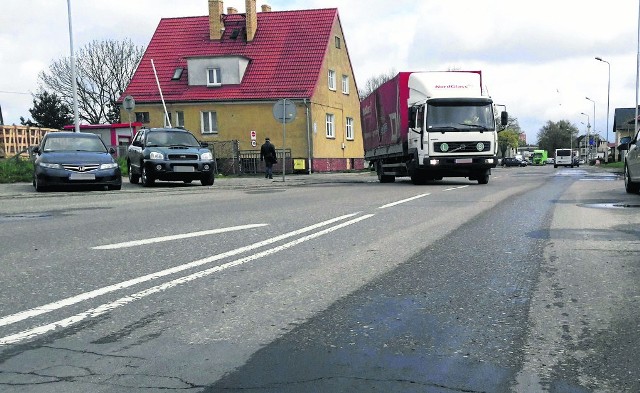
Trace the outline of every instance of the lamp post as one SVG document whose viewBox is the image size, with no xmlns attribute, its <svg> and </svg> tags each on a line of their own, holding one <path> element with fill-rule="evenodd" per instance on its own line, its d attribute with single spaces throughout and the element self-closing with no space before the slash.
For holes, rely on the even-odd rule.
<svg viewBox="0 0 640 393">
<path fill-rule="evenodd" d="M 70 63 L 72 83 L 73 101 L 74 122 L 74 126 L 75 132 L 80 132 L 79 125 L 79 119 L 77 99 L 77 86 L 75 64 L 76 60 L 74 52 L 73 41 L 72 23 L 71 8 L 71 0 L 67 0 L 68 20 L 69 30 L 70 52 Z"/>
<path fill-rule="evenodd" d="M 587 117 L 587 121 L 585 139 L 585 163 L 588 163 L 588 155 L 587 157 L 588 148 L 589 130 L 591 125 L 590 124 L 590 120 L 589 115 L 583 112 L 581 112 L 581 115 L 583 115 Z"/>
<path fill-rule="evenodd" d="M 605 150 L 605 161 L 606 163 L 610 160 L 608 160 L 609 146 L 609 121 L 610 99 L 610 89 L 611 71 L 611 67 L 609 62 L 605 60 L 604 60 L 600 57 L 595 57 L 596 60 L 606 63 L 608 66 L 608 84 L 607 105 L 607 109 L 606 132 L 606 140 L 607 146 Z"/>
<path fill-rule="evenodd" d="M 597 151 L 596 132 L 595 122 L 596 120 L 595 110 L 596 105 L 595 101 L 589 98 L 590 97 L 585 97 L 585 98 L 593 103 L 593 112 L 594 122 L 593 127 L 594 143 L 596 147 L 596 154 L 597 156 Z M 591 149 L 590 140 L 589 143 L 589 153 L 591 153 Z M 591 154 L 589 154 L 589 159 L 591 156 Z"/>
</svg>

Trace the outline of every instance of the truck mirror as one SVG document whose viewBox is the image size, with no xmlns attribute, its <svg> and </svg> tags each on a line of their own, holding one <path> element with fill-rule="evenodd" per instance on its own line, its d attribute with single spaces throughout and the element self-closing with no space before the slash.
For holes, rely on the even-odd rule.
<svg viewBox="0 0 640 393">
<path fill-rule="evenodd" d="M 504 112 L 501 112 L 501 124 L 502 126 L 506 126 L 508 123 L 508 113 L 506 111 L 502 111 Z"/>
<path fill-rule="evenodd" d="M 410 109 L 409 107 L 408 123 L 408 127 L 411 128 L 415 128 L 415 121 L 416 113 L 416 109 L 415 107 L 411 107 Z"/>
</svg>

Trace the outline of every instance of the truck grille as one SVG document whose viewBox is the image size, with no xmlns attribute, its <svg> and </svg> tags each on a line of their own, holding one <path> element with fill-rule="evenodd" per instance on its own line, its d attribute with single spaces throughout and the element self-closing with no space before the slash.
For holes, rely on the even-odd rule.
<svg viewBox="0 0 640 393">
<path fill-rule="evenodd" d="M 471 141 L 467 142 L 434 142 L 433 147 L 434 151 L 440 153 L 471 153 L 484 152 L 491 151 L 491 143 L 488 141 Z"/>
</svg>

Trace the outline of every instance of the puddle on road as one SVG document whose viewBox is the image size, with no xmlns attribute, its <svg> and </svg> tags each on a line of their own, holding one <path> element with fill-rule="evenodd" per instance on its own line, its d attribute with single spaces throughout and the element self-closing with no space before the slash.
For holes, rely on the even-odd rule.
<svg viewBox="0 0 640 393">
<path fill-rule="evenodd" d="M 580 204 L 579 206 L 592 208 L 607 209 L 617 209 L 636 208 L 640 208 L 640 204 L 632 204 L 621 202 L 612 202 L 610 203 L 602 203 L 584 204 Z"/>
</svg>

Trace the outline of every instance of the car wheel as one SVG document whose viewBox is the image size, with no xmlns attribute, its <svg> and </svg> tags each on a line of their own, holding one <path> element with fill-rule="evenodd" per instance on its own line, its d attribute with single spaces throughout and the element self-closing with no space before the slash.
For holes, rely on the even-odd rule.
<svg viewBox="0 0 640 393">
<path fill-rule="evenodd" d="M 130 163 L 129 162 L 128 169 L 128 178 L 130 183 L 133 184 L 138 184 L 140 179 L 140 176 L 132 173 L 132 168 Z"/>
<path fill-rule="evenodd" d="M 213 171 L 211 174 L 207 175 L 204 176 L 201 180 L 201 184 L 204 186 L 209 186 L 213 185 L 215 180 Z"/>
<path fill-rule="evenodd" d="M 628 166 L 625 162 L 624 173 L 624 177 L 625 189 L 627 193 L 638 193 L 640 190 L 640 183 L 634 182 L 631 179 L 628 167 Z"/>
<path fill-rule="evenodd" d="M 37 177 L 35 177 L 33 181 L 33 183 L 34 187 L 37 192 L 41 192 L 46 191 L 46 187 L 44 186 L 39 182 Z"/>
<path fill-rule="evenodd" d="M 141 165 L 141 182 L 143 187 L 149 187 L 154 185 L 155 181 L 155 180 L 152 176 L 148 174 L 144 165 L 145 164 Z"/>
</svg>

